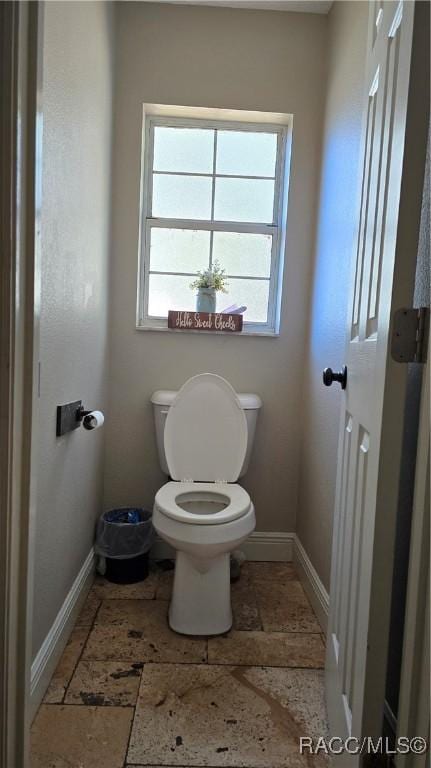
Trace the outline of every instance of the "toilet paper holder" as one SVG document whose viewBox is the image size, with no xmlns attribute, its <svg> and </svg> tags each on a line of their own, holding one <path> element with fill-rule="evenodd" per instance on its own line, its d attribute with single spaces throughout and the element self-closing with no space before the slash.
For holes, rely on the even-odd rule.
<svg viewBox="0 0 431 768">
<path fill-rule="evenodd" d="M 82 425 L 86 429 L 93 429 L 96 425 L 92 425 L 93 418 L 90 418 L 93 413 L 93 411 L 85 409 L 82 404 L 82 400 L 72 402 L 57 406 L 56 436 L 61 436 L 72 430 L 76 429 Z"/>
</svg>

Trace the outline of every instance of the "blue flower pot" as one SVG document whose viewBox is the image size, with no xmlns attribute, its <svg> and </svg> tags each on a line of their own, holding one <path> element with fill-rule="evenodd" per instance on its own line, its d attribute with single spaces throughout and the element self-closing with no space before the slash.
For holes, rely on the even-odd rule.
<svg viewBox="0 0 431 768">
<path fill-rule="evenodd" d="M 216 310 L 216 293 L 215 289 L 209 288 L 200 288 L 197 293 L 196 308 L 196 312 L 201 312 L 214 313 Z"/>
</svg>

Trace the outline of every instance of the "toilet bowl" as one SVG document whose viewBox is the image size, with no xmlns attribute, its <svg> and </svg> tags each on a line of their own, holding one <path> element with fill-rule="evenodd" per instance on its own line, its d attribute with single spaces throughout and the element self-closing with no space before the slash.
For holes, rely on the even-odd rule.
<svg viewBox="0 0 431 768">
<path fill-rule="evenodd" d="M 255 510 L 248 493 L 235 482 L 240 475 L 248 445 L 247 423 L 238 396 L 226 380 L 213 374 L 201 374 L 189 380 L 176 395 L 167 414 L 164 432 L 164 446 L 167 464 L 172 480 L 160 488 L 155 497 L 153 523 L 158 535 L 177 551 L 173 589 L 169 612 L 169 623 L 172 629 L 182 634 L 201 635 L 219 634 L 228 630 L 232 623 L 230 596 L 230 553 L 246 540 L 255 527 Z"/>
</svg>

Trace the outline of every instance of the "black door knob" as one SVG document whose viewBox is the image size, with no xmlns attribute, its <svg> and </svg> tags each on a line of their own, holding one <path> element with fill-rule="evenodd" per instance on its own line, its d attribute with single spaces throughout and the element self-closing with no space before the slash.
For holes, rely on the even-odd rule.
<svg viewBox="0 0 431 768">
<path fill-rule="evenodd" d="M 325 368 L 323 372 L 323 383 L 327 386 L 331 386 L 334 381 L 339 382 L 343 391 L 346 387 L 347 381 L 347 366 L 343 366 L 342 370 L 339 372 L 335 372 L 329 367 Z"/>
</svg>

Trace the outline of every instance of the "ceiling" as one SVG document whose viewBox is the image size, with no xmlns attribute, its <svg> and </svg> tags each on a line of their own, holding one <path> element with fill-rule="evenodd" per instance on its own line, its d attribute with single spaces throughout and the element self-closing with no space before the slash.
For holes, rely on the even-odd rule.
<svg viewBox="0 0 431 768">
<path fill-rule="evenodd" d="M 331 8 L 332 0 L 155 0 L 159 2 L 187 5 L 201 5 L 223 7 L 233 7 L 237 8 L 271 10 L 295 12 L 303 12 L 323 14 L 327 14 Z M 143 2 L 154 2 L 154 0 L 140 0 Z"/>
</svg>

